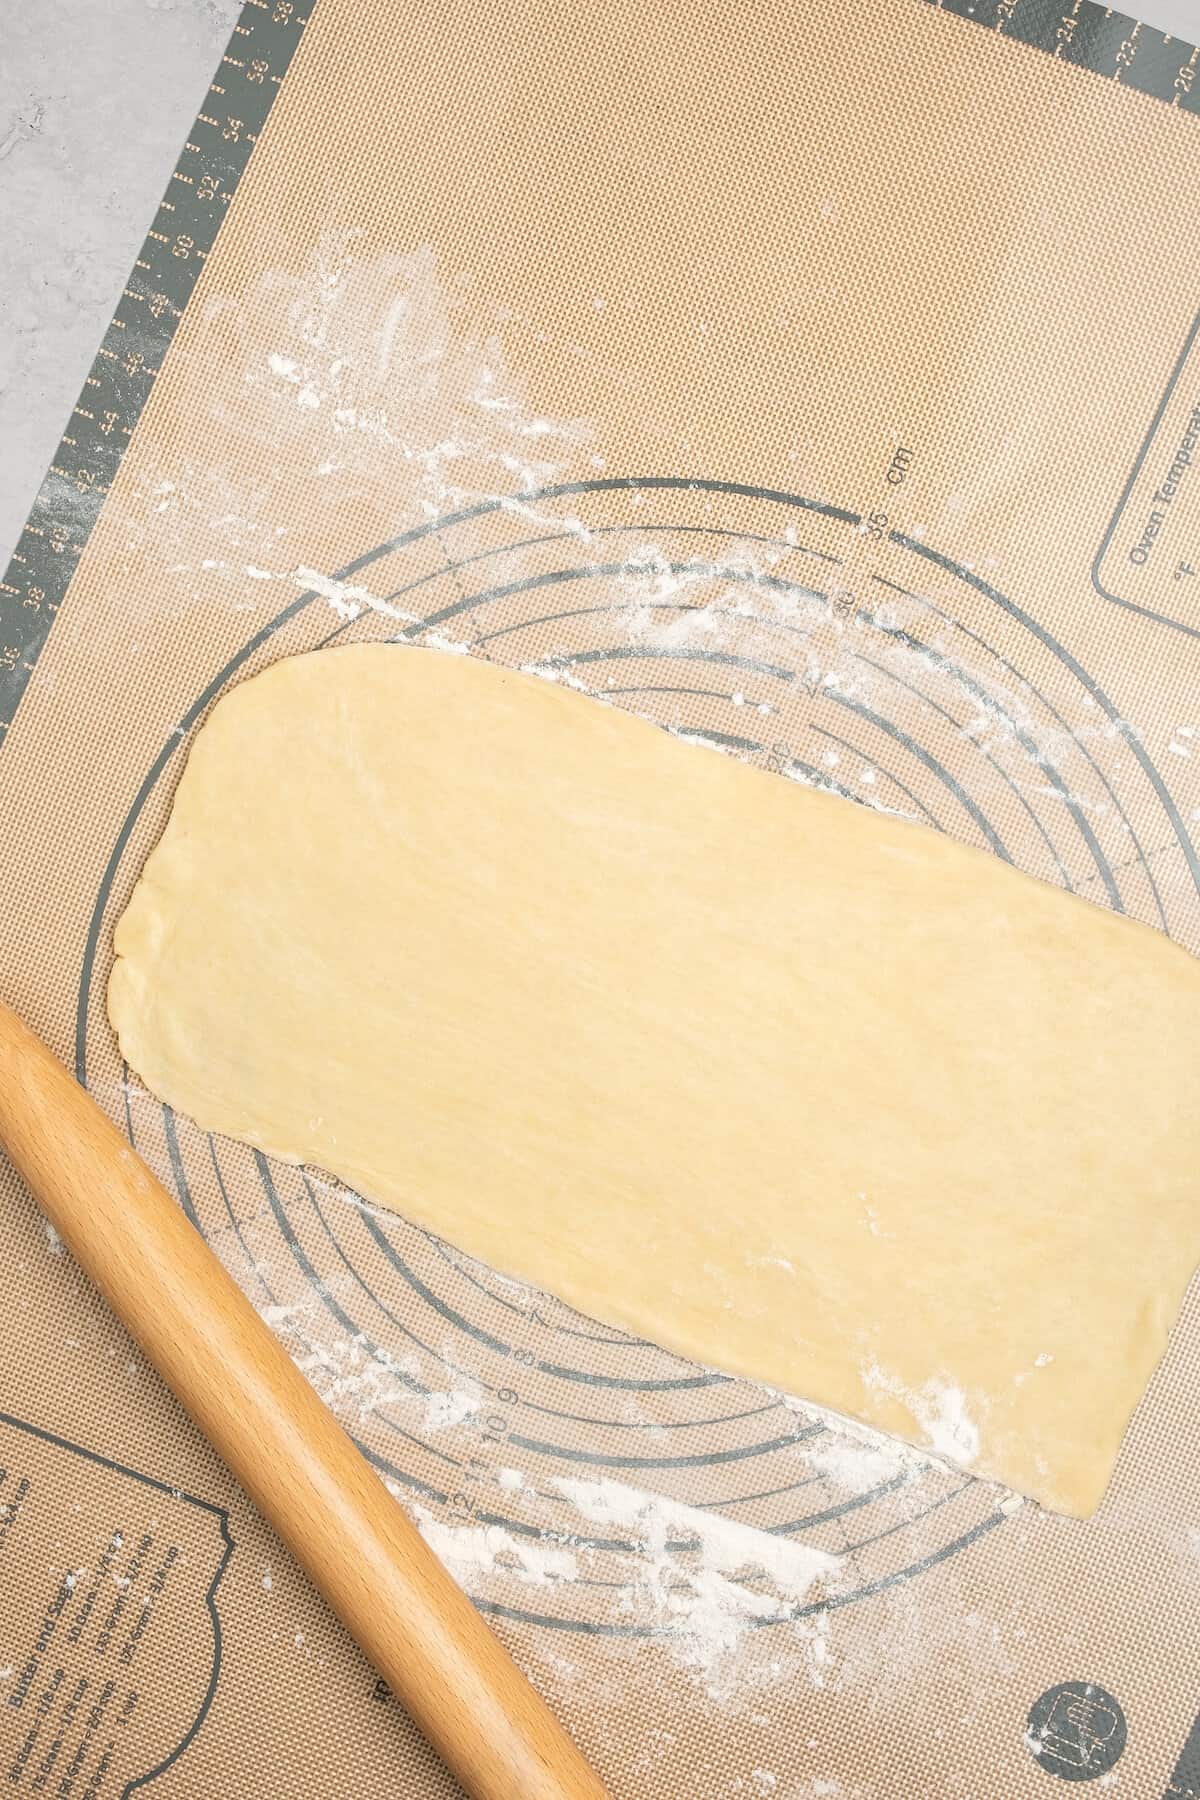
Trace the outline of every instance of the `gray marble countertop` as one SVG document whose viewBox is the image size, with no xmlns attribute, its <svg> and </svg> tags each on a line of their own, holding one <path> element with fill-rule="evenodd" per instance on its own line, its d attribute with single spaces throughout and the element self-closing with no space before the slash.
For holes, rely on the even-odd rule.
<svg viewBox="0 0 1200 1800">
<path fill-rule="evenodd" d="M 4 55 L 0 75 L 0 209 L 6 240 L 0 280 L 0 569 L 4 566 L 56 445 L 239 10 L 238 0 L 9 0 L 4 16 Z M 1141 16 L 1161 29 L 1192 39 L 1200 34 L 1200 0 L 1142 0 Z"/>
</svg>

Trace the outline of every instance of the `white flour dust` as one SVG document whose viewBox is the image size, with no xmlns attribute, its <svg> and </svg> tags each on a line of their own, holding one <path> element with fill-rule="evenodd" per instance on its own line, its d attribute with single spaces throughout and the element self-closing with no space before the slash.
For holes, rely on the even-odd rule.
<svg viewBox="0 0 1200 1800">
<path fill-rule="evenodd" d="M 548 1535 L 533 1537 L 519 1536 L 495 1524 L 453 1524 L 438 1519 L 422 1505 L 410 1505 L 425 1540 L 460 1583 L 469 1582 L 472 1576 L 503 1570 L 530 1584 L 543 1586 L 553 1582 L 574 1580 L 578 1572 L 577 1558 L 571 1549 L 555 1543 Z"/>
<path fill-rule="evenodd" d="M 892 1481 L 907 1471 L 927 1466 L 927 1460 L 898 1441 L 873 1437 L 869 1439 L 852 1436 L 840 1430 L 827 1430 L 810 1446 L 805 1446 L 806 1462 L 840 1490 L 849 1493 L 863 1493 Z"/>
<path fill-rule="evenodd" d="M 516 1450 L 489 1437 L 496 1395 L 485 1379 L 457 1365 L 455 1344 L 446 1340 L 395 1354 L 338 1330 L 320 1294 L 294 1286 L 262 1310 L 314 1384 L 355 1433 L 390 1455 L 385 1423 L 461 1463 L 465 1492 L 437 1505 L 389 1482 L 433 1549 L 468 1594 L 521 1605 L 521 1589 L 539 1590 L 531 1609 L 573 1617 L 582 1610 L 618 1631 L 648 1632 L 664 1656 L 713 1706 L 740 1714 L 783 1691 L 851 1693 L 946 1653 L 966 1657 L 986 1673 L 1007 1654 L 993 1623 L 944 1600 L 931 1609 L 907 1583 L 888 1593 L 868 1657 L 840 1621 L 850 1618 L 828 1605 L 863 1573 L 840 1554 L 836 1530 L 823 1530 L 818 1547 L 620 1479 L 579 1479 L 518 1462 Z M 924 1451 L 790 1397 L 774 1396 L 806 1426 L 825 1424 L 817 1436 L 798 1436 L 780 1480 L 822 1478 L 829 1486 L 818 1506 L 898 1485 L 899 1519 L 919 1511 L 932 1483 L 947 1484 L 946 1461 L 961 1468 L 977 1445 L 968 1406 L 947 1383 L 904 1398 L 930 1445 Z M 509 1303 L 532 1319 L 545 1301 L 525 1285 L 488 1278 Z M 261 1273 L 277 1292 L 290 1277 L 283 1260 L 268 1258 L 243 1274 Z M 916 1523 L 908 1555 L 925 1554 L 942 1540 Z M 657 1440 L 647 1409 L 632 1403 L 627 1420 L 644 1428 L 646 1446 Z M 1017 1496 L 996 1496 L 995 1504 L 1007 1513 L 1023 1504 Z M 889 1393 L 903 1385 L 874 1370 Z M 575 1680 L 577 1672 L 565 1666 L 554 1679 Z"/>
<path fill-rule="evenodd" d="M 364 251 L 361 229 L 331 224 L 302 269 L 269 265 L 245 292 L 208 295 L 200 325 L 212 343 L 195 351 L 205 379 L 191 402 L 216 421 L 228 453 L 219 464 L 193 459 L 184 451 L 143 450 L 137 469 L 137 498 L 126 519 L 128 551 L 147 551 L 177 581 L 164 589 L 163 605 L 171 609 L 223 593 L 234 611 L 277 604 L 261 591 L 268 580 L 317 591 L 344 620 L 368 610 L 408 622 L 413 616 L 362 583 L 342 583 L 308 569 L 314 557 L 287 553 L 304 542 L 309 518 L 337 538 L 339 517 L 358 519 L 356 549 L 423 527 L 482 500 L 501 499 L 506 508 L 538 522 L 537 495 L 541 489 L 603 469 L 587 420 L 549 418 L 529 402 L 523 381 L 507 367 L 500 339 L 501 320 L 438 269 L 432 248 L 382 255 Z M 559 512 L 551 523 L 557 532 L 586 531 Z M 241 474 L 238 450 L 250 446 L 253 481 Z"/>
<path fill-rule="evenodd" d="M 419 616 L 399 609 L 361 584 L 336 580 L 302 564 L 283 578 L 296 587 L 311 591 L 326 601 L 340 618 L 350 621 L 358 617 L 367 609 L 398 621 L 412 622 Z M 255 571 L 255 578 L 262 579 L 265 572 Z"/>
<path fill-rule="evenodd" d="M 710 1671 L 735 1648 L 751 1622 L 785 1613 L 836 1576 L 840 1562 L 832 1555 L 695 1507 L 609 1479 L 594 1482 L 559 1478 L 552 1485 L 590 1525 L 629 1534 L 640 1547 L 638 1565 L 621 1599 L 626 1609 L 668 1627 L 683 1662 Z"/>
<path fill-rule="evenodd" d="M 270 420 L 303 468 L 335 490 L 351 496 L 385 466 L 400 525 L 440 516 L 494 492 L 529 495 L 561 478 L 590 442 L 591 430 L 581 421 L 551 420 L 528 405 L 522 383 L 507 369 L 495 331 L 484 322 L 467 325 L 468 296 L 443 282 L 430 247 L 395 255 L 360 256 L 357 249 L 361 233 L 349 228 L 327 231 L 309 266 L 297 276 L 268 270 L 245 303 L 248 344 L 273 334 L 277 347 L 264 357 L 249 356 L 244 382 L 262 393 Z"/>
<path fill-rule="evenodd" d="M 943 1381 L 931 1380 L 919 1390 L 909 1389 L 895 1376 L 872 1364 L 863 1370 L 863 1379 L 869 1387 L 899 1399 L 913 1418 L 934 1455 L 962 1468 L 969 1468 L 978 1457 L 980 1445 L 979 1427 L 967 1411 L 966 1397 L 961 1390 Z"/>
<path fill-rule="evenodd" d="M 874 743 L 831 750 L 828 738 L 845 730 L 844 706 L 869 708 L 969 774 L 972 791 L 1022 805 L 1031 820 L 1017 860 L 1053 881 L 1068 879 L 1049 838 L 1064 806 L 1099 822 L 1113 807 L 1095 761 L 1119 775 L 1125 725 L 1098 716 L 1089 695 L 1080 696 L 1069 720 L 1055 717 L 1017 670 L 989 654 L 956 625 L 954 595 L 877 592 L 841 542 L 809 543 L 793 524 L 753 537 L 669 542 L 636 523 L 596 526 L 538 498 L 544 489 L 602 475 L 606 463 L 591 421 L 547 417 L 504 355 L 505 318 L 454 269 L 439 267 L 431 248 L 376 255 L 353 224 L 331 225 L 303 267 L 268 266 L 247 292 L 206 297 L 202 325 L 213 341 L 196 349 L 207 383 L 194 400 L 216 418 L 232 451 L 252 442 L 253 487 L 241 477 L 236 453 L 219 468 L 189 463 L 185 450 L 138 464 L 139 502 L 130 509 L 128 550 L 145 550 L 170 575 L 155 604 L 172 613 L 223 594 L 230 608 L 258 613 L 278 608 L 278 589 L 315 592 L 344 624 L 369 614 L 414 627 L 428 609 L 396 597 L 406 578 L 340 579 L 321 570 L 309 527 L 341 542 L 338 519 L 356 519 L 352 551 L 429 527 L 481 502 L 497 503 L 540 539 L 573 538 L 596 558 L 597 585 L 623 648 L 665 658 L 708 657 L 705 705 L 730 708 L 729 753 L 762 761 L 798 783 L 847 796 L 891 816 L 940 822 L 946 796 L 919 771 L 911 790 Z M 573 625 L 537 666 L 573 686 Z M 456 526 L 456 555 L 490 554 L 496 538 L 483 523 Z M 1190 757 L 1195 727 L 1184 721 L 1170 727 L 1170 758 Z M 623 676 L 588 669 L 587 692 L 621 687 Z M 421 548 L 412 549 L 412 580 L 425 580 Z M 667 720 L 672 701 L 652 703 L 659 724 Z"/>
</svg>

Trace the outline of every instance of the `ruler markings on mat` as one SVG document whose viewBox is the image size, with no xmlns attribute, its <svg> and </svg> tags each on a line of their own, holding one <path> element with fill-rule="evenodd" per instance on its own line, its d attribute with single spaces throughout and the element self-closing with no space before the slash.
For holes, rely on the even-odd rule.
<svg viewBox="0 0 1200 1800">
<path fill-rule="evenodd" d="M 293 0 L 247 0 L 168 185 L 0 585 L 0 745 L 8 729 L 174 334 L 294 53 L 308 16 Z"/>
<path fill-rule="evenodd" d="M 180 319 L 303 31 L 312 1 L 247 0 L 123 293 L 0 586 L 0 745 L 12 720 Z M 1200 114 L 1200 50 L 1090 0 L 920 0 L 940 10 L 1193 114 Z"/>
</svg>

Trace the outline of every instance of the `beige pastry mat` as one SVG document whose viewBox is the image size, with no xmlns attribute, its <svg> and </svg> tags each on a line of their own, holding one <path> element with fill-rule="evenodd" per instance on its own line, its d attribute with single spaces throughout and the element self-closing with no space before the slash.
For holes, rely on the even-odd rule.
<svg viewBox="0 0 1200 1800">
<path fill-rule="evenodd" d="M 1200 394 L 1194 359 L 1200 132 L 1182 112 L 908 0 L 741 7 L 456 0 L 440 8 L 319 0 L 47 639 L 7 658 L 28 685 L 0 756 L 4 992 L 87 1076 L 422 1523 L 621 1797 L 1037 1800 L 1057 1775 L 1152 1800 L 1199 1786 L 1200 1483 L 1200 1314 L 1190 1302 L 1095 1520 L 1069 1524 L 940 1466 L 862 1443 L 773 1394 L 703 1374 L 506 1282 L 322 1182 L 195 1131 L 122 1076 L 102 1006 L 111 924 L 164 820 L 189 736 L 212 695 L 278 656 L 369 636 L 439 642 L 570 681 L 740 755 L 956 834 L 1200 948 L 1200 780 L 1200 475 L 1184 459 Z M 434 1797 L 453 1788 L 8 1178 L 4 1188 L 0 1751 L 18 1793 Z M 740 1567 L 732 1520 L 842 1557 L 830 1603 Z M 1045 1767 L 1024 1739 L 1038 1701 Z"/>
</svg>

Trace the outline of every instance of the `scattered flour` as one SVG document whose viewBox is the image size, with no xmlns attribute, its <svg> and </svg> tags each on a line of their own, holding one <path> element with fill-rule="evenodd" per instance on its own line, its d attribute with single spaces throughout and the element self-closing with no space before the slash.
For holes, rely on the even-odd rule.
<svg viewBox="0 0 1200 1800">
<path fill-rule="evenodd" d="M 352 1338 L 332 1338 L 320 1342 L 306 1336 L 304 1350 L 293 1354 L 293 1361 L 335 1413 L 360 1425 L 382 1406 L 396 1403 L 415 1393 L 425 1397 L 425 1390 L 415 1382 L 416 1360 L 389 1356 L 385 1351 L 372 1348 L 360 1333 Z M 285 1321 L 292 1332 L 297 1330 L 295 1315 L 305 1318 L 309 1308 L 302 1302 L 289 1307 L 263 1308 L 264 1315 L 277 1330 Z"/>
<path fill-rule="evenodd" d="M 335 579 L 307 566 L 302 565 L 294 569 L 288 577 L 291 583 L 326 600 L 338 617 L 348 621 L 356 619 L 366 608 L 395 620 L 412 623 L 419 615 L 400 610 L 363 585 Z M 266 572 L 255 571 L 255 579 L 263 579 Z"/>
<path fill-rule="evenodd" d="M 590 1524 L 627 1532 L 637 1539 L 643 1555 L 625 1596 L 626 1606 L 667 1626 L 685 1663 L 707 1669 L 736 1648 L 743 1631 L 755 1620 L 772 1617 L 809 1597 L 813 1588 L 838 1574 L 839 1559 L 822 1551 L 608 1478 L 597 1482 L 557 1478 L 552 1484 Z"/>
<path fill-rule="evenodd" d="M 808 1424 L 819 1423 L 825 1427 L 825 1436 L 802 1446 L 808 1462 L 815 1465 L 830 1480 L 847 1490 L 859 1491 L 865 1480 L 869 1486 L 905 1473 L 916 1475 L 941 1465 L 934 1455 L 844 1414 L 837 1413 L 806 1400 L 768 1388 L 786 1409 Z"/>
<path fill-rule="evenodd" d="M 430 1432 L 448 1430 L 459 1425 L 479 1411 L 482 1405 L 482 1400 L 478 1392 L 471 1389 L 457 1388 L 448 1391 L 431 1393 L 426 1398 L 424 1408 L 424 1428 Z"/>
<path fill-rule="evenodd" d="M 857 1493 L 865 1492 L 890 1481 L 905 1472 L 912 1459 L 907 1447 L 884 1437 L 872 1443 L 843 1433 L 827 1432 L 807 1450 L 806 1460 L 838 1488 Z"/>
<path fill-rule="evenodd" d="M 966 1399 L 963 1391 L 940 1380 L 929 1381 L 920 1391 L 907 1388 L 897 1377 L 872 1364 L 863 1371 L 863 1377 L 868 1386 L 899 1399 L 915 1420 L 934 1454 L 959 1467 L 968 1468 L 977 1458 L 980 1445 L 979 1428 L 967 1412 Z"/>
<path fill-rule="evenodd" d="M 574 1552 L 546 1537 L 520 1537 L 496 1525 L 469 1524 L 457 1525 L 441 1522 L 420 1504 L 411 1507 L 426 1542 L 461 1584 L 477 1574 L 503 1569 L 525 1582 L 541 1586 L 560 1580 L 572 1581 L 577 1575 L 577 1559 Z"/>
</svg>

